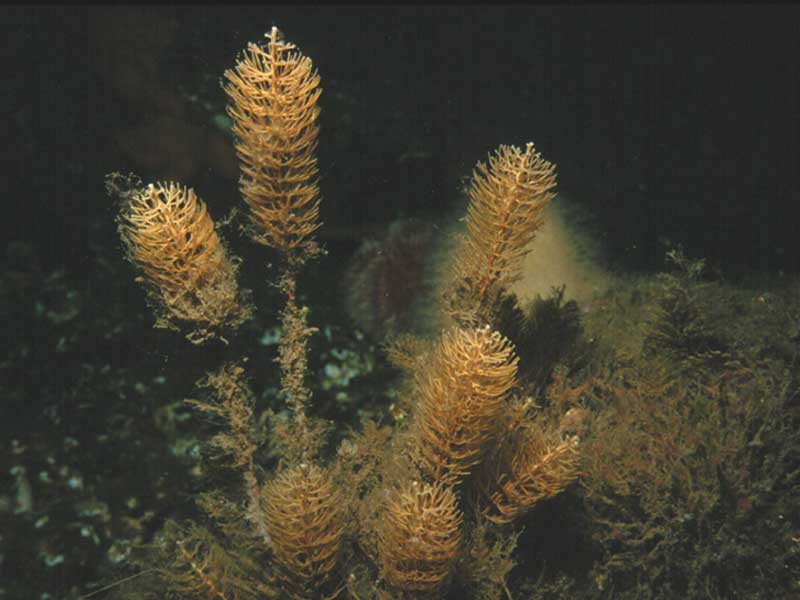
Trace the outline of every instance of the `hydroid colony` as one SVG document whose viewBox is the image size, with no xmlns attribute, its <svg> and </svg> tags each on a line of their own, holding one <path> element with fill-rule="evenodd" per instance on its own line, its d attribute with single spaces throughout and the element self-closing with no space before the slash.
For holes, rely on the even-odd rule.
<svg viewBox="0 0 800 600">
<path fill-rule="evenodd" d="M 251 238 L 281 254 L 281 271 L 277 282 L 285 295 L 279 356 L 283 393 L 291 413 L 290 424 L 274 423 L 269 434 L 282 441 L 277 471 L 268 476 L 254 458 L 261 443 L 253 417 L 254 403 L 240 364 L 226 363 L 203 383 L 216 399 L 193 402 L 198 409 L 222 417 L 226 429 L 210 441 L 241 475 L 240 495 L 234 499 L 212 491 L 198 500 L 208 517 L 208 524 L 170 525 L 164 533 L 172 563 L 160 573 L 177 596 L 220 598 L 398 597 L 408 594 L 441 596 L 456 576 L 468 587 L 470 568 L 496 573 L 496 589 L 504 588 L 502 568 L 477 564 L 483 559 L 468 547 L 469 540 L 490 544 L 508 534 L 502 529 L 543 499 L 561 492 L 577 475 L 578 439 L 564 434 L 552 420 L 534 417 L 531 401 L 523 397 L 514 345 L 496 329 L 501 307 L 515 301 L 508 288 L 517 279 L 526 248 L 541 225 L 543 211 L 554 195 L 556 169 L 529 144 L 522 148 L 502 145 L 473 175 L 466 229 L 457 246 L 450 282 L 440 305 L 442 330 L 437 340 L 403 339 L 390 352 L 408 370 L 406 392 L 411 418 L 391 429 L 370 424 L 342 444 L 333 460 L 321 455 L 322 428 L 310 415 L 312 393 L 306 383 L 308 338 L 316 330 L 307 323 L 308 310 L 297 301 L 297 277 L 304 265 L 319 252 L 313 233 L 320 227 L 316 157 L 319 80 L 311 62 L 273 28 L 262 47 L 251 43 L 234 69 L 225 74 L 241 169 L 241 192 L 249 209 Z M 236 328 L 251 311 L 236 284 L 236 261 L 229 258 L 202 204 L 190 190 L 169 181 L 132 190 L 120 216 L 120 232 L 162 321 L 188 330 L 197 344 Z"/>
</svg>

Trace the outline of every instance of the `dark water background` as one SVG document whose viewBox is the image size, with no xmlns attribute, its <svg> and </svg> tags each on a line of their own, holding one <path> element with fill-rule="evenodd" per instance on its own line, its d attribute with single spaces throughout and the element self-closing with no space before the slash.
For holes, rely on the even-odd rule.
<svg viewBox="0 0 800 600">
<path fill-rule="evenodd" d="M 257 41 L 274 23 L 314 61 L 322 76 L 324 91 L 320 162 L 326 223 L 357 225 L 417 214 L 439 214 L 457 204 L 457 181 L 499 144 L 532 142 L 559 167 L 561 190 L 594 211 L 614 259 L 635 270 L 662 266 L 661 238 L 684 244 L 689 255 L 705 256 L 731 274 L 751 270 L 797 272 L 799 256 L 793 217 L 798 196 L 798 62 L 800 58 L 800 9 L 790 5 L 684 5 L 668 6 L 454 7 L 246 8 L 191 7 L 149 9 L 145 18 L 156 29 L 171 20 L 178 27 L 157 60 L 157 79 L 166 87 L 207 95 L 219 111 L 225 100 L 216 83 L 248 41 Z M 5 76 L 3 98 L 7 105 L 3 156 L 11 218 L 3 220 L 3 234 L 41 241 L 49 260 L 80 266 L 89 234 L 87 228 L 108 210 L 101 179 L 110 170 L 146 170 L 116 154 L 108 132 L 136 114 L 137 106 L 125 106 L 99 74 L 97 33 L 115 14 L 95 8 L 36 8 L 4 8 Z M 214 197 L 221 211 L 235 199 L 235 182 Z M 185 182 L 201 189 L 207 179 Z"/>
</svg>

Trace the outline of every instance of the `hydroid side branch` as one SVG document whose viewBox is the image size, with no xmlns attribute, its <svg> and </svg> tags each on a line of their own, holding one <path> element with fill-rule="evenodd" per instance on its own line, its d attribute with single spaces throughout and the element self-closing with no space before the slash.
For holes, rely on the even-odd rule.
<svg viewBox="0 0 800 600">
<path fill-rule="evenodd" d="M 331 576 L 338 559 L 343 533 L 343 512 L 340 497 L 335 493 L 328 472 L 314 465 L 302 463 L 282 472 L 264 488 L 263 500 L 267 531 L 272 541 L 274 559 L 281 568 L 281 575 L 292 598 L 312 598 Z"/>
<path fill-rule="evenodd" d="M 562 437 L 557 430 L 549 430 L 540 423 L 525 422 L 506 432 L 492 456 L 484 462 L 478 485 L 483 495 L 484 515 L 494 523 L 510 523 L 532 508 L 538 502 L 558 494 L 579 476 L 579 459 L 578 442 L 576 438 Z"/>
<path fill-rule="evenodd" d="M 321 226 L 318 220 L 319 206 L 318 168 L 314 153 L 317 145 L 319 108 L 316 103 L 321 93 L 318 74 L 313 69 L 311 60 L 296 50 L 294 45 L 283 41 L 277 28 L 266 34 L 267 46 L 249 44 L 235 68 L 224 73 L 228 82 L 225 89 L 232 102 L 228 107 L 228 112 L 234 122 L 233 131 L 238 140 L 236 147 L 242 174 L 240 181 L 241 191 L 249 207 L 253 238 L 258 242 L 285 252 L 292 258 L 300 259 L 315 247 L 311 235 Z"/>
<path fill-rule="evenodd" d="M 417 378 L 416 389 L 419 399 L 415 425 L 414 445 L 423 471 L 435 481 L 459 482 L 479 462 L 496 431 L 497 422 L 509 393 L 516 383 L 517 360 L 511 343 L 499 333 L 484 327 L 475 329 L 455 328 L 442 336 L 435 349 L 428 367 L 421 370 Z"/>
<path fill-rule="evenodd" d="M 204 203 L 196 197 L 194 191 L 175 183 L 169 182 L 150 185 L 130 192 L 118 218 L 120 235 L 127 248 L 128 256 L 142 274 L 140 281 L 144 283 L 158 316 L 157 326 L 177 328 L 178 324 L 188 323 L 197 328 L 188 338 L 195 342 L 202 341 L 211 336 L 211 331 L 223 327 L 236 327 L 249 316 L 251 308 L 241 301 L 236 279 L 236 269 L 220 240 Z"/>
<path fill-rule="evenodd" d="M 456 496 L 450 487 L 440 482 L 430 485 L 413 481 L 403 489 L 395 492 L 388 497 L 382 525 L 379 534 L 379 557 L 383 575 L 393 586 L 405 590 L 429 591 L 438 588 L 446 581 L 453 562 L 459 552 L 462 538 L 461 533 L 462 515 L 457 506 Z"/>
<path fill-rule="evenodd" d="M 555 195 L 554 190 L 556 183 L 555 165 L 543 159 L 532 143 L 528 143 L 524 149 L 502 145 L 489 159 L 488 165 L 479 161 L 473 174 L 466 220 L 467 232 L 456 261 L 456 275 L 466 289 L 476 312 L 518 279 L 521 262 L 528 251 L 528 247 L 542 223 L 542 212 Z"/>
</svg>

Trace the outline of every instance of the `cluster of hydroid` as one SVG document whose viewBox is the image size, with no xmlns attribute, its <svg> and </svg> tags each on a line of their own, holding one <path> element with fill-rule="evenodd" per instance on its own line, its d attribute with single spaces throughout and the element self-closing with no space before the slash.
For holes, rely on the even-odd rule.
<svg viewBox="0 0 800 600">
<path fill-rule="evenodd" d="M 251 44 L 234 70 L 225 74 L 242 173 L 241 192 L 248 205 L 252 238 L 281 252 L 282 273 L 277 279 L 287 298 L 282 314 L 283 334 L 278 358 L 284 395 L 292 411 L 292 422 L 284 432 L 284 460 L 272 480 L 262 485 L 254 456 L 264 440 L 253 415 L 254 401 L 239 364 L 230 362 L 201 382 L 211 400 L 189 400 L 196 409 L 219 420 L 223 430 L 211 440 L 211 446 L 242 476 L 245 503 L 237 507 L 214 493 L 200 497 L 200 506 L 227 537 L 227 546 L 200 526 L 169 528 L 174 539 L 175 564 L 163 571 L 180 593 L 203 592 L 216 598 L 237 598 L 269 593 L 271 586 L 246 581 L 255 555 L 268 554 L 271 564 L 262 581 L 278 584 L 286 596 L 308 598 L 326 585 L 339 557 L 343 530 L 342 507 L 327 470 L 313 462 L 315 431 L 306 418 L 306 406 L 312 394 L 306 387 L 306 340 L 315 330 L 306 324 L 307 309 L 296 301 L 296 280 L 300 267 L 318 252 L 313 235 L 318 226 L 319 196 L 316 161 L 318 78 L 309 60 L 281 40 L 278 30 L 273 28 L 264 47 Z M 250 312 L 240 302 L 235 276 L 235 263 L 229 258 L 203 203 L 185 186 L 170 182 L 149 185 L 126 194 L 120 217 L 120 233 L 163 320 L 192 323 L 201 330 L 203 342 L 224 326 L 238 325 Z M 243 534 L 236 526 L 237 515 L 240 523 L 251 526 L 252 535 Z M 230 578 L 243 569 L 246 574 Z"/>
<path fill-rule="evenodd" d="M 428 297 L 430 285 L 426 263 L 441 234 L 432 223 L 414 219 L 401 219 L 392 223 L 384 235 L 376 239 L 366 239 L 350 260 L 342 279 L 341 291 L 349 318 L 362 330 L 376 340 L 418 329 L 419 315 L 415 312 Z"/>
<path fill-rule="evenodd" d="M 251 44 L 225 79 L 242 172 L 241 192 L 249 208 L 251 238 L 278 251 L 280 262 L 277 283 L 284 295 L 277 363 L 281 372 L 281 391 L 290 411 L 264 425 L 255 417 L 255 397 L 246 382 L 242 361 L 232 361 L 200 382 L 212 399 L 189 401 L 199 411 L 217 419 L 222 429 L 209 443 L 237 475 L 239 494 L 234 500 L 221 491 L 202 495 L 199 502 L 211 525 L 170 526 L 165 534 L 173 540 L 175 564 L 160 570 L 178 594 L 202 594 L 217 598 L 332 598 L 347 588 L 352 597 L 400 597 L 406 594 L 443 595 L 459 564 L 471 564 L 464 539 L 510 548 L 500 527 L 513 521 L 538 502 L 563 490 L 577 476 L 577 442 L 554 425 L 530 418 L 512 342 L 497 329 L 499 306 L 516 301 L 507 288 L 518 276 L 520 262 L 541 223 L 542 210 L 552 197 L 556 170 L 532 147 L 503 146 L 474 172 L 464 237 L 456 254 L 454 276 L 443 309 L 449 324 L 434 341 L 406 338 L 406 348 L 393 351 L 409 371 L 406 388 L 409 425 L 386 435 L 370 424 L 340 448 L 332 468 L 319 453 L 324 446 L 323 429 L 309 414 L 311 391 L 307 386 L 307 341 L 315 329 L 307 324 L 308 309 L 298 302 L 297 279 L 301 267 L 319 251 L 313 236 L 318 227 L 319 199 L 316 157 L 319 79 L 310 62 L 272 28 L 264 46 Z M 133 194 L 120 216 L 122 236 L 152 295 L 169 318 L 198 323 L 208 330 L 239 323 L 248 313 L 236 288 L 235 269 L 201 201 L 178 183 L 150 185 Z M 258 459 L 267 440 L 276 463 L 272 476 L 265 476 Z M 357 576 L 353 564 L 365 565 L 367 576 Z"/>
<path fill-rule="evenodd" d="M 541 212 L 554 195 L 555 169 L 529 144 L 523 149 L 502 145 L 486 165 L 480 162 L 473 175 L 465 232 L 455 253 L 451 287 L 446 291 L 443 312 L 451 324 L 421 358 L 407 361 L 408 353 L 401 346 L 392 353 L 409 368 L 412 422 L 407 445 L 412 464 L 406 485 L 395 495 L 390 494 L 384 509 L 379 556 L 384 577 L 396 588 L 439 593 L 446 585 L 459 555 L 456 542 L 464 534 L 461 513 L 449 512 L 451 493 L 460 512 L 459 494 L 465 492 L 472 500 L 462 510 L 471 512 L 470 526 L 479 528 L 484 519 L 500 526 L 511 523 L 540 501 L 561 492 L 578 476 L 578 446 L 575 438 L 562 435 L 556 425 L 530 419 L 528 403 L 513 399 L 522 390 L 513 344 L 496 329 L 501 305 L 516 302 L 507 287 L 516 280 L 527 247 L 541 224 Z M 427 538 L 420 535 L 422 515 L 452 515 L 453 518 L 427 519 Z M 449 540 L 448 551 L 434 552 L 432 540 Z M 424 345 L 403 340 L 407 348 Z"/>
<path fill-rule="evenodd" d="M 618 293 L 602 312 L 615 318 L 654 305 L 650 321 L 629 335 L 642 337 L 639 355 L 580 338 L 576 305 L 564 302 L 564 288 L 524 311 L 511 288 L 534 238 L 542 242 L 543 210 L 554 194 L 555 170 L 532 146 L 502 146 L 474 171 L 464 233 L 457 242 L 434 333 L 424 337 L 405 336 L 389 345 L 389 357 L 405 374 L 384 417 L 347 431 L 335 451 L 312 412 L 306 342 L 313 331 L 296 290 L 300 268 L 317 253 L 318 203 L 316 158 L 318 79 L 309 62 L 272 29 L 264 46 L 250 46 L 227 79 L 252 237 L 278 254 L 276 282 L 285 295 L 277 360 L 287 410 L 264 409 L 246 381 L 246 358 L 228 360 L 201 381 L 199 399 L 188 402 L 216 428 L 198 471 L 215 465 L 217 489 L 197 495 L 198 520 L 167 524 L 148 549 L 158 556 L 152 567 L 128 579 L 139 584 L 159 575 L 151 590 L 134 590 L 130 597 L 185 600 L 344 599 L 368 600 L 443 598 L 490 600 L 515 597 L 506 583 L 522 517 L 581 477 L 581 495 L 549 507 L 549 517 L 526 522 L 529 561 L 566 555 L 570 564 L 564 572 L 549 562 L 520 574 L 520 597 L 625 597 L 788 597 L 797 587 L 798 428 L 795 363 L 797 339 L 784 316 L 798 322 L 795 304 L 780 302 L 771 292 L 758 297 L 757 331 L 748 345 L 726 334 L 728 312 L 709 311 L 721 290 L 703 300 L 702 264 L 670 252 L 678 272 L 642 300 L 638 289 L 626 300 Z M 236 265 L 201 201 L 185 185 L 169 182 L 146 185 L 110 178 L 122 201 L 118 229 L 161 324 L 188 330 L 194 343 L 229 334 L 250 312 L 236 283 Z M 370 263 L 383 274 L 415 274 L 418 263 L 399 253 Z M 553 529 L 580 506 L 583 531 L 553 536 Z M 415 257 L 428 237 L 395 244 Z M 381 313 L 394 316 L 402 298 L 382 298 Z M 590 572 L 576 575 L 588 559 L 595 562 Z M 229 354 L 241 343 L 216 348 Z"/>
</svg>

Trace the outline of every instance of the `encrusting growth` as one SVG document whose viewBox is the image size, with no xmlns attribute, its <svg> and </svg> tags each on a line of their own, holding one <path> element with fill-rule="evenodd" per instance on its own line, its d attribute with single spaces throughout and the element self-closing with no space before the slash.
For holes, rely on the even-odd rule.
<svg viewBox="0 0 800 600">
<path fill-rule="evenodd" d="M 258 242 L 298 257 L 314 249 L 313 233 L 321 226 L 318 220 L 320 196 L 317 180 L 318 168 L 314 153 L 317 145 L 318 125 L 319 76 L 313 69 L 312 61 L 295 50 L 295 46 L 280 39 L 279 31 L 274 27 L 266 36 L 268 42 L 266 47 L 250 44 L 235 68 L 224 73 L 228 82 L 225 89 L 232 102 L 228 107 L 228 112 L 234 122 L 233 131 L 237 139 L 236 148 L 242 171 L 240 182 L 241 191 L 249 207 L 253 238 Z"/>
<path fill-rule="evenodd" d="M 218 236 L 204 203 L 196 197 L 194 191 L 172 182 L 148 185 L 127 195 L 127 204 L 123 206 L 119 218 L 119 230 L 130 259 L 142 273 L 142 280 L 159 314 L 157 325 L 175 328 L 180 324 L 193 323 L 197 329 L 188 337 L 195 342 L 200 342 L 212 336 L 211 330 L 227 327 L 236 327 L 249 317 L 250 308 L 241 301 L 236 279 L 236 265 L 229 257 Z"/>
</svg>

